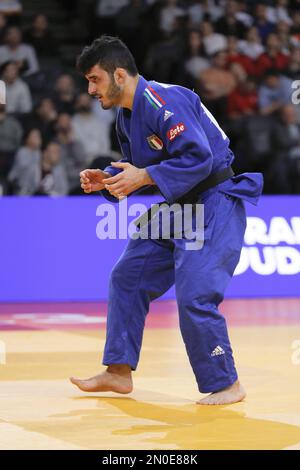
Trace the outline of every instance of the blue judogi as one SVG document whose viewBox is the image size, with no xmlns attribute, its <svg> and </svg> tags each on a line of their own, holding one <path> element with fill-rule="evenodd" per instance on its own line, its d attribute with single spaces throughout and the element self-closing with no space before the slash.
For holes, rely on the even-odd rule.
<svg viewBox="0 0 300 470">
<path fill-rule="evenodd" d="M 131 239 L 121 257 L 114 267 L 110 277 L 106 343 L 103 364 L 129 364 L 134 371 L 137 367 L 142 341 L 144 325 L 150 302 L 159 297 L 175 283 L 176 296 L 178 304 L 180 328 L 192 368 L 201 392 L 213 392 L 224 388 L 235 382 L 237 377 L 225 320 L 218 310 L 218 306 L 223 299 L 225 290 L 239 260 L 246 224 L 246 219 L 243 199 L 256 204 L 262 189 L 262 175 L 257 173 L 246 173 L 231 178 L 199 195 L 199 202 L 204 203 L 204 247 L 199 250 L 186 251 L 186 239 Z M 117 133 L 123 156 L 122 161 L 127 161 L 140 168 L 146 168 L 167 202 L 173 203 L 210 175 L 230 166 L 234 157 L 229 147 L 229 140 L 213 117 L 203 105 L 195 93 L 183 87 L 150 82 L 140 77 L 135 94 L 132 111 L 121 108 L 117 116 Z M 111 167 L 104 169 L 113 175 L 122 170 Z M 118 201 L 106 191 L 102 191 L 106 198 Z"/>
</svg>

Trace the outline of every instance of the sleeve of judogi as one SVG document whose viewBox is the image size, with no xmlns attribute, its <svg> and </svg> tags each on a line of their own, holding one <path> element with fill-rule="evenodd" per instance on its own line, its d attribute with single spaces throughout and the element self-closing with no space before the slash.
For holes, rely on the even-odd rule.
<svg viewBox="0 0 300 470">
<path fill-rule="evenodd" d="M 201 125 L 201 103 L 197 96 L 192 101 L 184 96 L 178 94 L 171 103 L 167 102 L 159 111 L 155 111 L 150 115 L 155 124 L 155 131 L 162 141 L 169 157 L 158 164 L 151 165 L 146 168 L 148 173 L 158 187 L 167 202 L 172 203 L 193 188 L 195 185 L 208 177 L 211 171 L 213 159 L 212 151 L 209 144 L 207 137 Z"/>
</svg>

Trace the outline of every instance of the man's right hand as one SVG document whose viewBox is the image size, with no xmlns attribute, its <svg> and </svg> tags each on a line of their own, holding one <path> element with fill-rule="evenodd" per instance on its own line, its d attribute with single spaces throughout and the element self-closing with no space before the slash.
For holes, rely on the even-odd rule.
<svg viewBox="0 0 300 470">
<path fill-rule="evenodd" d="M 105 184 L 102 183 L 102 180 L 106 178 L 112 176 L 107 172 L 105 172 L 99 169 L 87 169 L 80 172 L 80 178 L 81 188 L 83 189 L 85 193 L 90 193 L 94 191 L 99 191 L 105 188 Z"/>
</svg>

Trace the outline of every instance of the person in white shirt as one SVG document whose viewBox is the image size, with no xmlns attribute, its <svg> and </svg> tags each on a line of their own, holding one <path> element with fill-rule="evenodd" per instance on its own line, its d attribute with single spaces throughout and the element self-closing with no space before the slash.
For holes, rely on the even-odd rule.
<svg viewBox="0 0 300 470">
<path fill-rule="evenodd" d="M 212 23 L 208 21 L 204 21 L 202 24 L 201 29 L 203 36 L 203 43 L 205 52 L 207 56 L 213 56 L 218 52 L 226 49 L 227 45 L 227 40 L 225 36 L 219 33 L 215 33 Z"/>
<path fill-rule="evenodd" d="M 238 44 L 239 50 L 240 52 L 254 60 L 262 54 L 265 50 L 262 44 L 261 38 L 256 27 L 252 26 L 247 32 L 245 40 L 240 40 Z"/>
<path fill-rule="evenodd" d="M 20 29 L 14 26 L 9 28 L 8 29 L 5 35 L 5 45 L 0 46 L 0 65 L 8 61 L 13 61 L 17 63 L 21 74 L 24 76 L 29 76 L 38 72 L 39 70 L 39 66 L 37 58 L 35 51 L 33 47 L 27 44 L 22 43 L 22 34 Z"/>
<path fill-rule="evenodd" d="M 72 125 L 74 133 L 74 137 L 81 143 L 84 149 L 86 161 L 86 166 L 90 165 L 95 158 L 101 155 L 109 156 L 110 150 L 110 140 L 108 130 L 108 125 L 99 123 L 99 117 L 94 114 L 92 107 L 92 98 L 86 93 L 82 93 L 77 98 L 75 106 L 76 113 L 72 119 Z"/>
<path fill-rule="evenodd" d="M 19 73 L 17 64 L 13 62 L 8 62 L 3 68 L 2 79 L 6 85 L 6 112 L 10 114 L 19 114 L 30 113 L 32 109 L 32 102 L 31 93 L 29 88 L 27 84 L 19 77 Z"/>
</svg>

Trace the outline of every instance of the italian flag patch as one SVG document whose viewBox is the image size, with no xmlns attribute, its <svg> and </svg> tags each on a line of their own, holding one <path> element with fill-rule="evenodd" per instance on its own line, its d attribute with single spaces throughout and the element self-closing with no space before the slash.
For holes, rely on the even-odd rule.
<svg viewBox="0 0 300 470">
<path fill-rule="evenodd" d="M 154 134 L 148 137 L 147 136 L 147 140 L 151 148 L 155 150 L 161 150 L 163 147 L 163 143 L 161 139 L 157 136 Z"/>
</svg>

